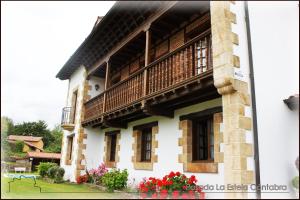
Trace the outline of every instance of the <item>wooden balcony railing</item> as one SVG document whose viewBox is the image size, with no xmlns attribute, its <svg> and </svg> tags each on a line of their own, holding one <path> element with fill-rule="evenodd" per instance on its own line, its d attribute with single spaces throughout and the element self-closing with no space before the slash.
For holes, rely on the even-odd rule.
<svg viewBox="0 0 300 200">
<path fill-rule="evenodd" d="M 106 98 L 105 111 L 108 112 L 138 100 L 142 97 L 143 91 L 143 82 L 144 84 L 143 71 L 141 70 L 132 75 L 127 79 L 113 86 L 106 91 Z"/>
<path fill-rule="evenodd" d="M 157 60 L 152 63 L 147 67 L 148 73 L 148 81 L 147 94 L 151 94 L 157 92 L 175 85 L 184 81 L 190 78 L 198 75 L 206 71 L 211 68 L 211 37 L 208 31 L 207 31 L 187 43 L 181 47 Z"/>
<path fill-rule="evenodd" d="M 209 29 L 177 49 L 165 55 L 129 76 L 127 79 L 116 84 L 109 88 L 101 94 L 97 96 L 85 103 L 85 121 L 88 121 L 97 118 L 106 113 L 110 113 L 128 105 L 141 101 L 146 98 L 184 83 L 191 79 L 196 77 L 212 68 L 212 62 L 211 35 Z M 146 79 L 143 75 L 147 74 Z M 145 80 L 147 84 L 143 84 Z"/>
<path fill-rule="evenodd" d="M 104 97 L 104 93 L 102 93 L 88 101 L 84 104 L 85 108 L 84 120 L 89 120 L 94 119 L 102 115 L 103 111 Z"/>
</svg>

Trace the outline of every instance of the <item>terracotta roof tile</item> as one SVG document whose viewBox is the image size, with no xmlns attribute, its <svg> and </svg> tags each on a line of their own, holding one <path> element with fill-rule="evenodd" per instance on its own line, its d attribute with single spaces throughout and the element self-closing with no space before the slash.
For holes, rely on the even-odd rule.
<svg viewBox="0 0 300 200">
<path fill-rule="evenodd" d="M 18 140 L 30 142 L 36 142 L 42 140 L 42 137 L 26 136 L 13 135 L 9 135 L 8 138 L 10 140 Z"/>
<path fill-rule="evenodd" d="M 27 157 L 38 158 L 42 158 L 55 159 L 59 159 L 61 158 L 61 154 L 59 153 L 54 153 L 38 152 L 27 152 Z"/>
</svg>

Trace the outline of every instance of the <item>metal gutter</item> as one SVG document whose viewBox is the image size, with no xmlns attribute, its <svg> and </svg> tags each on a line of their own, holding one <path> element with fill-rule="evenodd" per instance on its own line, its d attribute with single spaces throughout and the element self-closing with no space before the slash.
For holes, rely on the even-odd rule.
<svg viewBox="0 0 300 200">
<path fill-rule="evenodd" d="M 245 9 L 245 17 L 246 25 L 247 37 L 248 47 L 249 63 L 250 75 L 249 73 L 250 79 L 251 98 L 252 104 L 253 123 L 253 127 L 254 147 L 254 151 L 255 171 L 256 191 L 256 197 L 257 199 L 261 199 L 261 192 L 260 187 L 256 187 L 261 185 L 260 178 L 260 172 L 259 153 L 258 132 L 257 121 L 256 102 L 255 87 L 254 74 L 253 65 L 252 44 L 251 39 L 250 22 L 249 18 L 248 1 L 244 1 Z"/>
</svg>

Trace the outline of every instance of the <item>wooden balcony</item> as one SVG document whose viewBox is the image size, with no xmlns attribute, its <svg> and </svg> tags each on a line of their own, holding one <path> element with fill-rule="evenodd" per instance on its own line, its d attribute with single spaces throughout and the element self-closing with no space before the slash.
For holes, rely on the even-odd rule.
<svg viewBox="0 0 300 200">
<path fill-rule="evenodd" d="M 212 69 L 211 42 L 211 35 L 209 29 L 177 49 L 163 56 L 151 63 L 147 66 L 137 71 L 124 80 L 114 85 L 106 90 L 101 94 L 95 97 L 84 104 L 85 108 L 85 115 L 82 124 L 84 126 L 118 127 L 125 128 L 128 122 L 145 117 L 155 115 L 170 117 L 174 116 L 174 110 L 195 103 L 218 97 L 218 93 L 213 85 Z"/>
</svg>

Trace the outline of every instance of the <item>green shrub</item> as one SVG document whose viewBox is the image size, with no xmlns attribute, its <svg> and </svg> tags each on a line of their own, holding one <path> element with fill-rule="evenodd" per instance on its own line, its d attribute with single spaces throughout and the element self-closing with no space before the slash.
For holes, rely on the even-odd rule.
<svg viewBox="0 0 300 200">
<path fill-rule="evenodd" d="M 127 170 L 126 169 L 122 171 L 114 169 L 109 172 L 108 172 L 102 176 L 102 183 L 106 186 L 108 191 L 113 192 L 113 190 L 116 190 L 125 188 L 127 186 L 128 174 Z"/>
<path fill-rule="evenodd" d="M 41 177 L 49 176 L 48 175 L 48 170 L 52 167 L 57 166 L 57 164 L 55 163 L 45 162 L 41 162 L 38 167 L 38 172 Z"/>
<path fill-rule="evenodd" d="M 54 181 L 55 183 L 59 183 L 63 182 L 63 177 L 65 173 L 65 170 L 63 168 L 59 167 L 57 167 L 56 170 L 56 172 L 54 177 Z"/>
<path fill-rule="evenodd" d="M 23 152 L 24 145 L 24 141 L 16 141 L 15 146 L 15 152 Z"/>
<path fill-rule="evenodd" d="M 60 168 L 57 166 L 53 166 L 49 168 L 47 172 L 47 176 L 52 179 L 54 179 L 57 171 L 57 168 Z"/>
</svg>

